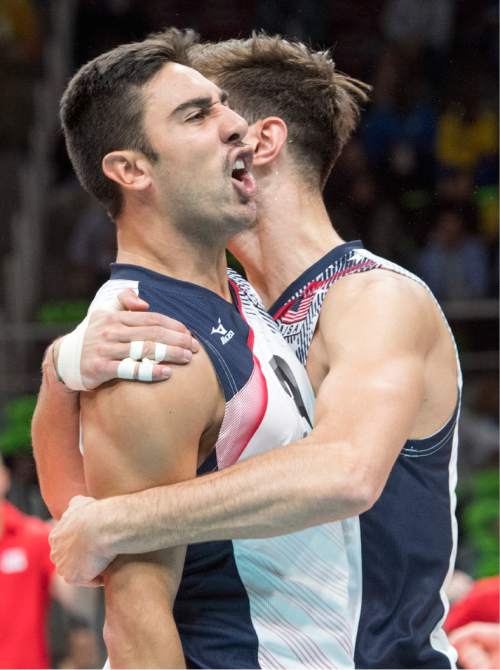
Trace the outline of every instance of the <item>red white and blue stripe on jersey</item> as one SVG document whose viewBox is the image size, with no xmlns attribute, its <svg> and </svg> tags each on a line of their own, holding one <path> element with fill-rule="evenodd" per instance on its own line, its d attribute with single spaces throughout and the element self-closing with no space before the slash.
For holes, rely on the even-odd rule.
<svg viewBox="0 0 500 670">
<path fill-rule="evenodd" d="M 335 250 L 329 256 L 330 262 L 325 265 L 323 258 L 307 270 L 307 278 L 303 274 L 289 286 L 275 303 L 270 307 L 269 312 L 278 325 L 282 334 L 287 342 L 291 345 L 300 361 L 305 365 L 308 352 L 315 329 L 321 306 L 328 290 L 333 284 L 344 276 L 368 271 L 381 266 L 375 259 L 359 257 L 355 252 L 358 247 L 356 241 L 339 247 L 339 251 Z"/>
</svg>

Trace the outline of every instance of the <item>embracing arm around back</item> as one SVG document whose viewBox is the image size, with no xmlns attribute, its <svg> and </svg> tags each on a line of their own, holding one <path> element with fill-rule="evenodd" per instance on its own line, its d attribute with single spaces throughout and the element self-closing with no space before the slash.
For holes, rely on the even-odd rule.
<svg viewBox="0 0 500 670">
<path fill-rule="evenodd" d="M 319 385 L 314 430 L 304 440 L 269 452 L 221 471 L 189 482 L 89 504 L 90 518 L 100 517 L 100 528 L 99 551 L 110 558 L 117 553 L 138 552 L 185 543 L 212 540 L 274 536 L 359 514 L 372 506 L 382 491 L 395 460 L 406 440 L 430 434 L 439 428 L 452 413 L 456 400 L 457 371 L 451 339 L 431 297 L 425 289 L 411 280 L 393 278 L 390 273 L 378 274 L 374 272 L 343 279 L 328 296 L 322 309 L 318 332 L 320 355 L 324 357 L 324 377 Z M 82 515 L 71 524 L 71 516 L 58 529 L 59 539 L 66 538 L 77 528 L 84 529 L 86 522 Z M 440 388 L 437 398 L 433 390 Z"/>
<path fill-rule="evenodd" d="M 217 423 L 224 405 L 215 375 L 206 355 L 201 353 L 191 365 L 180 370 L 170 384 L 140 385 L 127 382 L 104 386 L 95 392 L 83 395 L 81 401 L 85 475 L 89 493 L 98 498 L 137 491 L 162 484 L 170 484 L 195 477 L 198 461 L 207 454 L 212 446 L 206 436 Z M 102 575 L 104 585 L 106 610 L 105 637 L 112 667 L 185 667 L 180 642 L 171 611 L 184 565 L 185 545 L 173 548 L 139 555 L 118 556 Z"/>
<path fill-rule="evenodd" d="M 53 344 L 47 349 L 42 366 L 42 382 L 32 423 L 32 441 L 38 476 L 43 498 L 52 516 L 57 519 L 62 515 L 72 497 L 86 494 L 82 455 L 79 450 L 79 394 L 68 389 L 57 378 L 53 360 Z"/>
</svg>

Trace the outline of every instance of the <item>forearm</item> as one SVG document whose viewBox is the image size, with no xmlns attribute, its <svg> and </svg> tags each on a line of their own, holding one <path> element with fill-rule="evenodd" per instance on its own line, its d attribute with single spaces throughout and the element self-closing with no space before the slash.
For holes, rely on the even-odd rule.
<svg viewBox="0 0 500 670">
<path fill-rule="evenodd" d="M 118 557 L 104 573 L 104 583 L 106 616 L 104 636 L 112 668 L 184 668 L 185 664 L 182 648 L 172 612 L 175 595 L 178 587 L 178 575 L 181 571 L 184 554 L 183 548 L 139 556 Z"/>
<path fill-rule="evenodd" d="M 103 520 L 102 536 L 113 554 L 150 551 L 158 548 L 205 541 L 275 536 L 297 531 L 307 527 L 352 516 L 364 511 L 371 503 L 348 445 L 337 443 L 333 445 L 319 445 L 306 441 L 280 448 L 218 472 L 172 486 L 154 488 L 139 493 L 100 501 L 103 511 L 99 515 Z"/>
<path fill-rule="evenodd" d="M 42 383 L 32 423 L 32 440 L 38 475 L 43 497 L 51 513 L 55 518 L 59 518 L 66 508 L 69 501 L 74 495 L 85 495 L 86 491 L 82 458 L 78 448 L 79 438 L 79 394 L 70 391 L 57 379 L 53 363 L 51 347 L 46 352 L 42 367 Z"/>
</svg>

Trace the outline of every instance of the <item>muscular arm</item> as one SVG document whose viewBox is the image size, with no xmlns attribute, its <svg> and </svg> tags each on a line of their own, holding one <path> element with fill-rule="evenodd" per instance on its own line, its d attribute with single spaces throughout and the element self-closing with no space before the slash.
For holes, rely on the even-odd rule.
<svg viewBox="0 0 500 670">
<path fill-rule="evenodd" d="M 129 382 L 102 387 L 96 392 L 81 397 L 85 474 L 89 492 L 98 498 L 131 492 L 161 484 L 168 484 L 195 477 L 200 440 L 204 431 L 214 421 L 220 396 L 215 376 L 205 356 L 200 356 L 194 364 L 180 371 L 173 382 L 167 385 L 135 385 Z M 103 574 L 106 611 L 105 638 L 112 667 L 184 667 L 184 659 L 172 612 L 185 558 L 185 546 L 133 556 L 119 556 Z"/>
<path fill-rule="evenodd" d="M 53 517 L 59 519 L 72 497 L 86 493 L 82 459 L 79 449 L 79 394 L 71 391 L 57 379 L 54 363 L 60 340 L 56 341 L 47 349 L 42 366 L 42 383 L 32 424 L 32 441 L 42 495 Z M 143 356 L 154 357 L 156 343 L 167 345 L 164 361 L 153 367 L 152 377 L 155 382 L 170 377 L 170 370 L 164 363 L 184 364 L 190 361 L 193 353 L 199 351 L 199 346 L 182 324 L 164 315 L 155 313 L 120 311 L 116 312 L 99 310 L 91 314 L 82 347 L 83 361 L 80 372 L 89 389 L 116 378 L 119 361 L 128 355 L 130 339 L 144 341 Z M 137 297 L 134 291 L 127 289 L 117 297 L 123 309 L 146 309 L 149 305 Z M 109 358 L 103 360 L 95 353 L 105 351 Z M 109 355 L 109 349 L 113 349 L 113 355 Z"/>
<path fill-rule="evenodd" d="M 52 344 L 47 351 L 42 365 L 43 377 L 32 424 L 32 441 L 42 495 L 53 517 L 59 519 L 72 497 L 78 495 L 85 495 L 86 491 L 82 457 L 78 448 L 79 438 L 79 394 L 68 390 L 57 378 L 53 363 Z"/>
<path fill-rule="evenodd" d="M 424 362 L 435 334 L 430 324 L 429 309 L 426 299 L 391 284 L 381 283 L 349 285 L 346 280 L 345 290 L 331 295 L 323 307 L 320 330 L 329 370 L 319 389 L 314 430 L 305 440 L 269 452 L 217 473 L 177 485 L 147 490 L 136 495 L 104 500 L 92 506 L 91 518 L 106 510 L 105 521 L 101 524 L 100 551 L 111 556 L 119 552 L 139 552 L 182 543 L 224 539 L 272 536 L 296 531 L 312 525 L 342 519 L 362 512 L 372 506 L 381 492 L 399 451 L 410 436 L 424 397 Z"/>
</svg>

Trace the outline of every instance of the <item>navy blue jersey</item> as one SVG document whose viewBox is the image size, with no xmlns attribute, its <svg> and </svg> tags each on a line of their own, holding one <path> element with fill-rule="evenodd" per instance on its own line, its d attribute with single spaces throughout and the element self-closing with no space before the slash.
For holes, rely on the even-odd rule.
<svg viewBox="0 0 500 670">
<path fill-rule="evenodd" d="M 194 544 L 188 547 L 184 571 L 173 611 L 189 668 L 266 668 L 353 667 L 355 633 L 353 613 L 360 608 L 353 598 L 352 582 L 359 583 L 360 577 L 350 563 L 347 553 L 359 545 L 359 521 L 355 520 L 328 524 L 280 537 Z M 129 286 L 150 304 L 150 309 L 177 319 L 187 326 L 204 347 L 217 374 L 225 399 L 225 414 L 213 451 L 199 471 L 200 476 L 302 438 L 310 431 L 313 420 L 313 393 L 304 370 L 246 280 L 231 272 L 228 279 L 233 301 L 228 302 L 208 289 L 132 265 L 114 264 L 110 280 L 98 292 L 91 310 L 112 302 L 122 289 Z"/>
<path fill-rule="evenodd" d="M 452 571 L 456 552 L 457 530 L 455 516 L 455 500 L 458 405 L 452 417 L 439 431 L 425 439 L 407 441 L 397 459 L 381 496 L 371 509 L 360 516 L 362 580 L 362 599 L 355 650 L 356 668 L 455 668 L 456 655 L 442 628 L 448 607 L 444 586 Z M 400 267 L 365 250 L 358 241 L 340 245 L 317 262 L 290 285 L 269 310 L 285 338 L 293 348 L 304 365 L 315 330 L 324 298 L 334 283 L 344 276 L 380 268 L 399 273 L 425 286 L 419 278 Z M 461 378 L 456 382 L 460 390 Z"/>
</svg>

